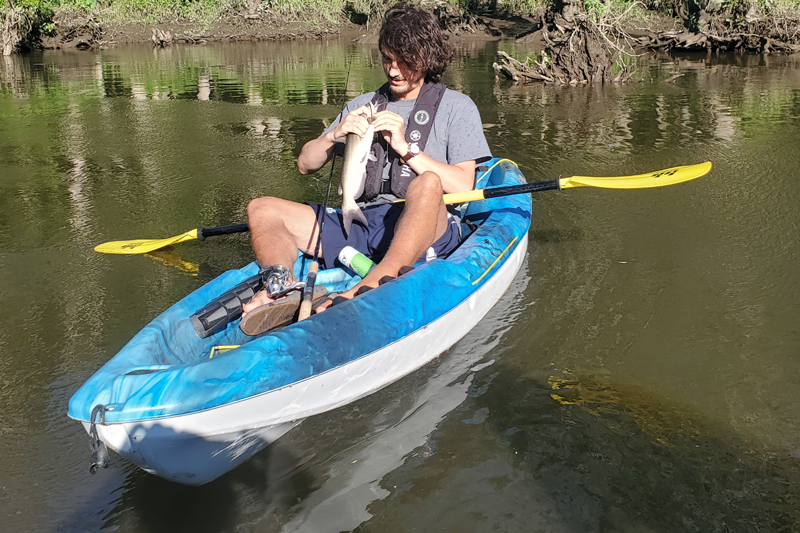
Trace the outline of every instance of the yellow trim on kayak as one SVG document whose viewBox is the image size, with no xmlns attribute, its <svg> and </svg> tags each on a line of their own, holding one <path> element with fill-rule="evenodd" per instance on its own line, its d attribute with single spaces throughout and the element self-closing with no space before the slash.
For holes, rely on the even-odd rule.
<svg viewBox="0 0 800 533">
<path fill-rule="evenodd" d="M 504 162 L 508 162 L 512 164 L 516 167 L 519 168 L 517 163 L 516 163 L 512 160 L 505 158 L 499 160 L 488 169 L 488 170 L 484 172 L 484 176 L 485 175 L 489 174 L 493 168 L 500 164 Z"/>
<path fill-rule="evenodd" d="M 214 354 L 238 348 L 242 345 L 216 345 L 212 347 L 209 355 L 209 359 L 213 358 Z"/>
<path fill-rule="evenodd" d="M 472 285 L 475 285 L 481 281 L 486 275 L 498 262 L 505 254 L 516 241 L 519 238 L 515 236 L 513 240 L 509 244 L 503 251 L 496 259 L 479 278 L 472 283 Z"/>
</svg>

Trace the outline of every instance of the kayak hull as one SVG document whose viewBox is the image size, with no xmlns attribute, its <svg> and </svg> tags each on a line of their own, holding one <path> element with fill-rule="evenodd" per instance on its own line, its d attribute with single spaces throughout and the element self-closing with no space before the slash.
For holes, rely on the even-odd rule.
<svg viewBox="0 0 800 533">
<path fill-rule="evenodd" d="M 382 388 L 427 364 L 462 338 L 484 317 L 510 285 L 524 260 L 527 244 L 527 234 L 500 269 L 477 291 L 466 300 L 434 322 L 397 341 L 370 354 L 316 376 L 267 393 L 209 410 L 183 416 L 129 423 L 97 425 L 98 435 L 109 447 L 144 470 L 170 480 L 189 485 L 203 485 L 231 470 L 276 440 L 307 417 L 343 406 Z M 83 422 L 88 433 L 91 424 Z"/>
<path fill-rule="evenodd" d="M 104 418 L 93 425 L 105 445 L 147 471 L 182 484 L 203 485 L 236 467 L 308 417 L 335 409 L 375 392 L 427 364 L 467 334 L 505 293 L 522 265 L 527 249 L 531 207 L 529 194 L 472 202 L 462 213 L 472 224 L 469 237 L 446 260 L 440 259 L 425 263 L 404 275 L 311 318 L 258 337 L 247 337 L 238 329 L 238 320 L 208 338 L 199 338 L 188 316 L 256 272 L 256 264 L 221 275 L 171 307 L 150 323 L 72 396 L 68 415 L 92 430 L 92 412 L 102 405 Z M 512 163 L 494 159 L 492 169 L 481 177 L 483 186 L 512 185 L 526 181 Z M 339 269 L 321 270 L 317 281 L 331 291 L 342 290 L 360 280 Z M 242 345 L 235 349 L 209 358 L 210 347 L 218 345 Z M 301 276 L 306 263 L 301 258 L 295 266 L 295 276 Z"/>
<path fill-rule="evenodd" d="M 208 417 L 187 414 L 184 421 L 173 418 L 163 420 L 101 425 L 97 426 L 99 438 L 111 449 L 147 472 L 178 483 L 195 486 L 206 484 L 233 469 L 260 451 L 297 425 L 300 421 L 255 428 L 237 427 L 236 420 L 228 421 L 227 427 L 214 428 L 220 433 L 210 433 L 208 427 L 200 426 Z M 82 422 L 86 432 L 90 432 L 90 423 Z"/>
</svg>

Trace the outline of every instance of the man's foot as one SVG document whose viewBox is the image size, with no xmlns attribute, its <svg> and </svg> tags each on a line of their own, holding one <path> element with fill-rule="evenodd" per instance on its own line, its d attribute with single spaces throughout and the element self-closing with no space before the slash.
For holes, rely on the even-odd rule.
<svg viewBox="0 0 800 533">
<path fill-rule="evenodd" d="M 250 312 L 257 308 L 275 301 L 275 300 L 269 298 L 265 290 L 262 289 L 255 294 L 247 303 L 243 305 L 242 310 L 242 317 L 246 316 Z"/>
<path fill-rule="evenodd" d="M 279 327 L 287 325 L 293 322 L 298 312 L 302 294 L 301 290 L 296 290 L 276 300 L 270 300 L 267 296 L 267 303 L 248 310 L 241 320 L 239 327 L 245 334 L 254 336 Z M 312 306 L 317 304 L 327 296 L 327 290 L 322 286 L 315 286 Z"/>
<path fill-rule="evenodd" d="M 378 263 L 367 275 L 364 279 L 350 290 L 336 294 L 335 298 L 327 299 L 314 309 L 315 313 L 321 313 L 331 306 L 345 301 L 374 288 L 412 270 L 414 267 L 403 266 L 398 269 L 382 263 Z"/>
</svg>

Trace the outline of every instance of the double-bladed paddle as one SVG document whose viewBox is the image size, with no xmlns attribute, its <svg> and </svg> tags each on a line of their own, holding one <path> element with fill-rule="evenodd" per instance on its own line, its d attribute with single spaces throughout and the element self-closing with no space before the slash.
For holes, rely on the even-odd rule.
<svg viewBox="0 0 800 533">
<path fill-rule="evenodd" d="M 487 188 L 457 193 L 444 194 L 443 199 L 445 204 L 456 204 L 517 194 L 538 192 L 579 187 L 590 187 L 612 189 L 635 189 L 661 187 L 680 183 L 701 177 L 709 172 L 712 167 L 711 161 L 698 164 L 675 167 L 644 174 L 619 177 L 600 177 L 574 176 L 553 180 L 510 186 Z"/>
<path fill-rule="evenodd" d="M 94 250 L 101 253 L 112 254 L 143 254 L 168 246 L 191 240 L 196 240 L 203 241 L 207 237 L 245 232 L 249 231 L 248 224 L 236 224 L 227 226 L 208 228 L 201 226 L 174 237 L 163 239 L 141 239 L 122 241 L 113 241 L 97 245 Z"/>
<path fill-rule="evenodd" d="M 700 164 L 681 166 L 639 175 L 616 177 L 600 177 L 574 176 L 553 180 L 509 186 L 480 189 L 459 193 L 445 194 L 443 198 L 446 204 L 456 204 L 517 194 L 538 192 L 579 187 L 590 187 L 612 189 L 635 189 L 661 187 L 680 183 L 698 178 L 708 173 L 712 167 L 711 161 Z M 110 254 L 141 254 L 153 251 L 163 247 L 191 240 L 203 240 L 208 237 L 249 231 L 247 223 L 213 228 L 199 227 L 174 237 L 165 239 L 144 239 L 107 242 L 94 247 L 95 251 Z"/>
</svg>

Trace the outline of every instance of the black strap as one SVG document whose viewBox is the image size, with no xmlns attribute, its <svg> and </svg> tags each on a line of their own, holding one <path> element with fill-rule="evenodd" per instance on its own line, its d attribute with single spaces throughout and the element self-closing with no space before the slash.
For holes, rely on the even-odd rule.
<svg viewBox="0 0 800 533">
<path fill-rule="evenodd" d="M 403 199 L 410 183 L 417 175 L 409 165 L 401 161 L 401 157 L 406 154 L 397 154 L 391 162 L 390 177 L 388 181 L 383 180 L 383 169 L 387 162 L 389 148 L 383 137 L 379 135 L 371 148 L 375 158 L 370 160 L 367 165 L 367 178 L 364 194 L 360 200 L 371 201 L 380 194 L 393 194 Z M 416 144 L 422 152 L 425 147 L 432 128 L 435 116 L 442 98 L 446 90 L 446 86 L 442 82 L 436 83 L 426 83 L 422 86 L 407 124 L 405 126 L 405 140 L 410 144 Z M 389 83 L 385 83 L 376 93 L 372 101 L 381 110 L 385 109 L 391 96 Z"/>
</svg>

